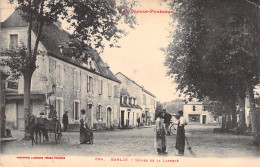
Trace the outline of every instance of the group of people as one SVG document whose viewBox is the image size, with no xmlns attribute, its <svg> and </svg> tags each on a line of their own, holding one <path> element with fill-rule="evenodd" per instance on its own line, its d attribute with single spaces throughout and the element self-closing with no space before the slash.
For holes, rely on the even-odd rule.
<svg viewBox="0 0 260 167">
<path fill-rule="evenodd" d="M 88 129 L 89 131 L 88 123 L 88 119 L 86 114 L 86 110 L 82 109 L 81 111 L 80 126 L 80 144 L 86 144 L 88 140 Z M 68 111 L 65 111 L 65 114 L 63 115 L 62 124 L 63 122 L 64 132 L 68 129 L 67 128 L 69 123 L 68 116 Z"/>
<path fill-rule="evenodd" d="M 159 155 L 167 154 L 166 149 L 166 135 L 170 135 L 169 127 L 171 122 L 171 115 L 164 109 L 162 113 L 158 113 L 157 116 L 155 130 L 155 148 L 157 148 L 157 151 Z M 182 156 L 184 155 L 185 141 L 185 130 L 184 128 L 187 124 L 183 116 L 183 111 L 181 110 L 179 111 L 178 112 L 178 117 L 177 115 L 178 123 L 177 122 L 178 127 L 177 130 L 176 143 L 175 147 L 178 151 L 178 156 Z"/>
</svg>

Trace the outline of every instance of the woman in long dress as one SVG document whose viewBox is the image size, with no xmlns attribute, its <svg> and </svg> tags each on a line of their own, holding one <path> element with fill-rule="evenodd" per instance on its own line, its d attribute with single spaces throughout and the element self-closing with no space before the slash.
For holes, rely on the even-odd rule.
<svg viewBox="0 0 260 167">
<path fill-rule="evenodd" d="M 184 130 L 185 125 L 187 125 L 186 121 L 185 120 L 183 115 L 183 111 L 181 110 L 179 111 L 178 112 L 179 119 L 178 122 L 177 134 L 176 139 L 176 146 L 175 146 L 178 151 L 178 155 L 177 153 L 178 156 L 182 156 L 184 155 L 185 141 L 185 128 Z"/>
<path fill-rule="evenodd" d="M 155 142 L 158 154 L 166 154 L 166 131 L 163 121 L 163 115 L 161 114 L 159 114 L 156 120 L 156 125 L 155 129 L 156 131 Z"/>
<path fill-rule="evenodd" d="M 83 109 L 81 111 L 80 126 L 80 144 L 82 144 L 86 143 L 86 135 L 87 121 L 86 111 Z"/>
</svg>

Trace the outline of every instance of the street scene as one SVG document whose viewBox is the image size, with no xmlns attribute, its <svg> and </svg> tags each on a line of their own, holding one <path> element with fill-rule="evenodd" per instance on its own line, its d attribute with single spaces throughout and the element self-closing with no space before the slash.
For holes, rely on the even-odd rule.
<svg viewBox="0 0 260 167">
<path fill-rule="evenodd" d="M 106 156 L 115 157 L 121 156 L 123 157 L 139 155 L 143 157 L 148 156 L 157 156 L 156 150 L 154 147 L 154 127 L 149 127 L 145 128 L 139 128 L 128 130 L 122 130 L 94 132 L 94 142 L 92 146 L 91 144 L 85 145 L 79 145 L 79 133 L 75 132 L 64 132 L 60 144 L 56 144 L 55 141 L 51 141 L 34 146 L 31 146 L 31 142 L 29 141 L 20 140 L 11 142 L 6 142 L 2 144 L 2 154 L 15 154 L 19 156 L 24 155 L 45 156 L 43 155 L 52 156 L 67 156 L 80 155 L 98 157 L 102 157 Z M 213 129 L 217 126 L 193 126 L 191 125 L 186 127 L 186 135 L 192 148 L 192 149 L 198 158 L 207 158 L 211 157 L 224 158 L 244 158 L 246 157 L 255 158 L 260 156 L 260 149 L 254 147 L 251 143 L 250 145 L 251 136 L 243 136 L 217 133 L 213 133 Z M 177 152 L 175 146 L 176 134 L 167 136 L 167 149 L 168 155 L 165 157 L 174 157 Z M 185 150 L 185 157 L 193 157 L 188 150 Z M 13 137 L 23 137 L 22 132 L 18 132 Z"/>
<path fill-rule="evenodd" d="M 0 157 L 7 162 L 6 156 L 13 156 L 16 161 L 32 157 L 43 156 L 66 158 L 71 157 L 90 157 L 97 162 L 103 162 L 103 158 L 111 157 L 110 161 L 125 161 L 129 157 L 143 157 L 142 161 L 137 158 L 135 162 L 145 162 L 145 158 L 157 157 L 149 161 L 175 163 L 180 166 L 179 160 L 186 159 L 188 164 L 200 159 L 223 159 L 223 166 L 231 164 L 237 167 L 243 163 L 232 164 L 235 158 L 241 158 L 245 164 L 248 160 L 260 161 L 260 8 L 260 0 L 191 0 L 92 0 L 2 0 L 0 4 L 0 65 L 1 153 Z"/>
</svg>

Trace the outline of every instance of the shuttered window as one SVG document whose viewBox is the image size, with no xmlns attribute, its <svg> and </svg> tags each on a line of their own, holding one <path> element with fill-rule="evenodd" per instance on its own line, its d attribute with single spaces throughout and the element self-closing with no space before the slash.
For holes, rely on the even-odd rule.
<svg viewBox="0 0 260 167">
<path fill-rule="evenodd" d="M 17 47 L 18 47 L 18 35 L 16 34 L 11 34 L 10 37 L 9 49 L 13 49 Z"/>
<path fill-rule="evenodd" d="M 103 80 L 99 80 L 99 85 L 98 83 L 99 87 L 99 95 L 102 95 L 103 93 Z"/>
<path fill-rule="evenodd" d="M 57 63 L 56 68 L 56 82 L 57 86 L 62 87 L 63 87 L 64 81 L 64 68 L 63 64 Z"/>
</svg>

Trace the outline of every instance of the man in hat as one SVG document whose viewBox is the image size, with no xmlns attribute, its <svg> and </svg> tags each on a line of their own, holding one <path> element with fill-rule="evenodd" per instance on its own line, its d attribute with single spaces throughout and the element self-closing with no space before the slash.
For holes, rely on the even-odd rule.
<svg viewBox="0 0 260 167">
<path fill-rule="evenodd" d="M 171 113 L 170 115 L 167 111 L 166 113 L 166 109 L 163 109 L 164 118 L 164 122 L 167 133 L 167 135 L 170 135 L 170 131 L 169 128 L 171 121 L 171 117 L 172 119 Z"/>
<path fill-rule="evenodd" d="M 68 122 L 69 124 L 68 117 L 68 111 L 64 111 L 66 112 L 63 114 L 62 124 L 63 122 L 64 132 L 67 130 Z"/>
</svg>

